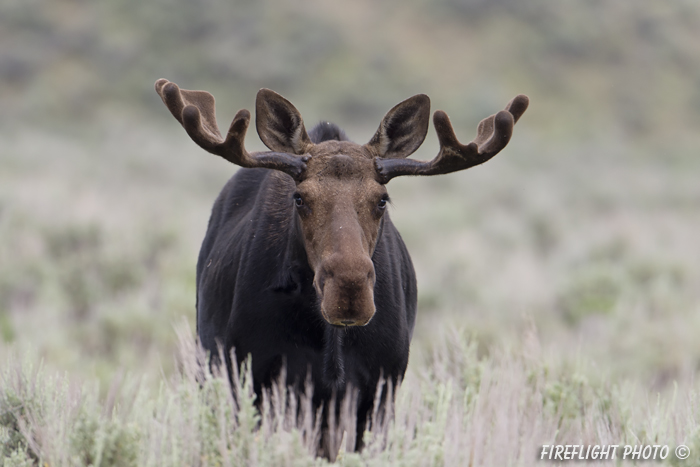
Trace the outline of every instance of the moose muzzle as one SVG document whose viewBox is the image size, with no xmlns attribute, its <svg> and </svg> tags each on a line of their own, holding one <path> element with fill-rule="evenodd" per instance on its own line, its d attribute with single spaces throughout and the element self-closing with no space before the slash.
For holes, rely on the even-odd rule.
<svg viewBox="0 0 700 467">
<path fill-rule="evenodd" d="M 369 323 L 375 313 L 374 295 L 375 273 L 373 262 L 368 256 L 348 257 L 336 252 L 323 261 L 320 269 L 316 276 L 315 285 L 318 293 L 321 298 L 321 310 L 324 317 L 330 324 L 338 326 L 363 326 Z"/>
</svg>

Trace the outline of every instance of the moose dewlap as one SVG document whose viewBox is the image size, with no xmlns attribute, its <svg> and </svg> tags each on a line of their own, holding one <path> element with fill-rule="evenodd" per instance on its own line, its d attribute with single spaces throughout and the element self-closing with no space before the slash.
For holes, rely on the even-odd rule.
<svg viewBox="0 0 700 467">
<path fill-rule="evenodd" d="M 396 105 L 385 115 L 372 139 L 364 146 L 350 142 L 337 126 L 323 122 L 307 133 L 300 113 L 288 100 L 268 89 L 259 90 L 256 101 L 256 127 L 260 138 L 271 151 L 248 153 L 243 145 L 251 114 L 246 109 L 238 112 L 224 137 L 217 127 L 213 95 L 206 92 L 184 90 L 163 78 L 154 85 L 166 106 L 200 147 L 242 167 L 224 187 L 214 205 L 197 264 L 197 331 L 203 347 L 215 358 L 221 345 L 229 371 L 232 364 L 230 352 L 234 348 L 238 365 L 251 353 L 254 387 L 258 395 L 278 378 L 284 366 L 287 385 L 301 389 L 307 379 L 312 382 L 314 406 L 326 410 L 331 400 L 339 401 L 349 386 L 357 393 L 357 449 L 360 445 L 368 414 L 372 413 L 377 385 L 382 377 L 395 384 L 405 375 L 416 313 L 417 294 L 415 273 L 408 251 L 385 209 L 389 198 L 385 185 L 394 177 L 405 175 L 438 175 L 466 169 L 489 160 L 509 143 L 514 125 L 528 106 L 528 97 L 519 94 L 503 110 L 485 119 L 478 126 L 477 137 L 465 146 L 458 141 L 446 113 L 438 110 L 432 117 L 441 148 L 433 161 L 407 159 L 422 143 L 429 127 L 430 101 L 426 95 L 416 95 Z M 392 403 L 381 398 L 380 404 Z"/>
</svg>

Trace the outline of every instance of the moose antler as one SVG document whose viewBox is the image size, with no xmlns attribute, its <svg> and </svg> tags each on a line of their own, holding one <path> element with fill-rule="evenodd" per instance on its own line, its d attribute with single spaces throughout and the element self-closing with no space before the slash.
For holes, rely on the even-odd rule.
<svg viewBox="0 0 700 467">
<path fill-rule="evenodd" d="M 379 182 L 386 183 L 394 177 L 405 175 L 432 175 L 445 174 L 466 169 L 485 162 L 494 156 L 506 146 L 510 140 L 514 125 L 526 110 L 529 103 L 528 97 L 524 95 L 518 95 L 506 105 L 506 109 L 481 121 L 478 126 L 476 139 L 466 145 L 462 145 L 457 139 L 447 114 L 442 111 L 435 111 L 433 119 L 440 145 L 439 154 L 432 161 L 422 161 L 410 159 L 375 159 Z"/>
<path fill-rule="evenodd" d="M 239 111 L 235 116 L 224 139 L 221 135 L 215 117 L 215 99 L 211 94 L 205 91 L 195 91 L 180 89 L 176 84 L 160 78 L 155 84 L 156 91 L 175 118 L 180 122 L 194 142 L 207 151 L 220 156 L 229 161 L 242 167 L 253 168 L 258 167 L 278 170 L 284 172 L 297 179 L 302 175 L 306 167 L 307 156 L 301 157 L 287 153 L 275 152 L 260 152 L 248 153 L 244 146 L 244 141 L 250 118 L 250 112 L 244 109 Z"/>
</svg>

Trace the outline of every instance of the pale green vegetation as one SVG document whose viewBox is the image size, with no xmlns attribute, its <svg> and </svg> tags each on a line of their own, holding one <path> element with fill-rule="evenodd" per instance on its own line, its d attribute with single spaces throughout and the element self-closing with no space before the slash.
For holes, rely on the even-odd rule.
<svg viewBox="0 0 700 467">
<path fill-rule="evenodd" d="M 684 391 L 675 391 L 669 400 L 649 399 L 631 384 L 613 385 L 588 379 L 585 368 L 576 366 L 556 371 L 541 360 L 535 336 L 530 336 L 525 355 L 501 354 L 478 358 L 476 344 L 453 332 L 417 370 L 416 365 L 399 391 L 391 423 L 377 416 L 372 430 L 365 433 L 366 448 L 360 453 L 346 452 L 342 429 L 352 420 L 343 417 L 336 425 L 340 453 L 336 462 L 341 465 L 535 465 L 540 455 L 541 444 L 663 444 L 665 440 L 682 440 L 694 451 L 700 448 L 700 437 L 694 423 L 698 415 L 696 398 Z M 244 395 L 234 403 L 227 378 L 207 376 L 202 380 L 192 344 L 184 343 L 183 372 L 161 382 L 159 387 L 149 387 L 131 378 L 114 380 L 104 400 L 96 400 L 97 389 L 88 385 L 76 386 L 65 377 L 51 377 L 27 363 L 3 371 L 2 415 L 0 436 L 6 466 L 30 465 L 38 459 L 49 459 L 52 465 L 178 466 L 183 465 L 326 465 L 326 461 L 312 456 L 319 427 L 309 404 L 302 399 L 299 413 L 294 405 L 285 411 L 285 391 L 278 388 L 267 396 L 262 417 L 255 408 L 249 374 L 235 380 L 238 394 Z M 698 465 L 697 461 L 677 462 L 672 453 L 667 460 L 673 465 Z M 606 465 L 611 462 L 589 462 L 585 465 Z"/>
<path fill-rule="evenodd" d="M 190 89 L 207 88 L 217 97 L 220 125 L 225 128 L 238 108 L 252 109 L 256 90 L 266 86 L 281 92 L 299 108 L 309 127 L 322 118 L 338 122 L 355 141 L 368 141 L 384 113 L 400 100 L 422 91 L 449 114 L 461 140 L 472 139 L 478 120 L 500 109 L 517 93 L 529 94 L 532 102 L 505 151 L 482 167 L 438 178 L 397 179 L 389 184 L 393 205 L 390 212 L 412 254 L 419 281 L 419 314 L 406 381 L 398 391 L 395 421 L 375 424 L 362 454 L 340 452 L 341 465 L 550 465 L 537 459 L 541 444 L 687 444 L 692 451 L 689 460 L 666 459 L 666 465 L 700 466 L 700 386 L 694 377 L 700 367 L 700 72 L 700 4 L 695 1 L 576 2 L 448 0 L 325 2 L 287 2 L 0 0 L 0 369 L 0 465 L 312 465 L 326 462 L 308 455 L 316 433 L 311 413 L 299 420 L 256 414 L 248 397 L 237 411 L 225 379 L 210 377 L 200 386 L 194 374 L 194 266 L 214 197 L 236 168 L 196 147 L 162 105 L 151 85 L 162 76 Z M 432 130 L 414 158 L 433 158 L 438 146 Z M 252 129 L 247 144 L 262 148 Z"/>
</svg>

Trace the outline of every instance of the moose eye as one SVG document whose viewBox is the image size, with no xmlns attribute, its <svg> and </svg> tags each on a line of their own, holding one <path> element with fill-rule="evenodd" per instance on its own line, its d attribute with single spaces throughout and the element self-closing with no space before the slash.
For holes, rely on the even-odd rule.
<svg viewBox="0 0 700 467">
<path fill-rule="evenodd" d="M 386 208 L 387 202 L 388 200 L 385 198 L 381 198 L 377 205 L 378 208 L 383 210 L 384 209 Z"/>
<path fill-rule="evenodd" d="M 293 197 L 296 207 L 300 207 L 304 205 L 304 202 L 300 194 L 299 193 L 295 193 L 293 196 Z"/>
</svg>

